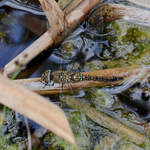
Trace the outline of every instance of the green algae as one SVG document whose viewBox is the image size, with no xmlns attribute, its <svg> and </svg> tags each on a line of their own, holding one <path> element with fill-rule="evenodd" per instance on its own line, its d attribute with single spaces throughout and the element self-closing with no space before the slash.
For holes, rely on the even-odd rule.
<svg viewBox="0 0 150 150">
<path fill-rule="evenodd" d="M 118 147 L 117 145 L 116 150 L 145 150 L 143 148 L 139 147 L 136 145 L 135 145 L 132 143 L 127 142 L 122 140 L 119 144 L 118 142 Z"/>
<path fill-rule="evenodd" d="M 115 97 L 111 94 L 107 92 L 103 91 L 99 91 L 99 90 L 98 88 L 94 88 L 90 90 L 92 103 L 94 104 L 96 109 L 99 110 L 103 109 L 112 108 L 115 102 Z"/>
<path fill-rule="evenodd" d="M 10 142 L 10 140 L 9 140 L 7 135 L 4 134 L 3 127 L 3 123 L 4 121 L 1 117 L 0 126 L 0 150 L 19 150 L 18 146 L 14 143 Z M 6 107 L 4 105 L 2 112 L 3 110 L 3 116 L 6 116 L 7 112 L 8 114 L 10 110 Z"/>
<path fill-rule="evenodd" d="M 105 48 L 104 53 L 105 55 L 105 51 L 109 51 L 109 53 L 112 57 L 111 58 L 104 55 L 104 56 L 107 60 L 103 62 L 106 68 L 120 67 L 122 66 L 141 65 L 149 65 L 150 61 L 149 62 L 150 50 L 150 30 L 147 28 L 146 28 L 131 24 L 122 22 L 114 22 L 116 23 L 111 23 L 106 26 L 105 29 L 107 31 L 113 31 L 114 33 L 114 35 L 110 37 L 107 38 L 108 41 L 110 45 L 110 47 Z"/>
<path fill-rule="evenodd" d="M 87 128 L 88 122 L 86 118 L 82 113 L 76 111 L 74 112 L 66 112 L 66 114 L 67 116 L 72 129 L 77 143 L 78 145 L 79 150 L 88 150 L 92 145 L 91 138 L 91 134 L 89 130 Z M 72 144 L 71 146 L 68 142 L 67 142 L 61 138 L 56 135 L 52 134 L 54 133 L 49 132 L 44 139 L 44 141 L 46 141 L 51 144 L 49 144 L 49 148 L 53 150 L 60 149 L 69 150 L 73 150 Z"/>
</svg>

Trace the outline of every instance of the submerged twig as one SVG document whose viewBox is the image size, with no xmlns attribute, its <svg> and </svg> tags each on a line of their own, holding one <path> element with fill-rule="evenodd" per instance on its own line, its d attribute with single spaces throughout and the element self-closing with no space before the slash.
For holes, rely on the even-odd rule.
<svg viewBox="0 0 150 150">
<path fill-rule="evenodd" d="M 50 46 L 55 46 L 57 45 L 74 29 L 83 21 L 93 7 L 102 2 L 104 0 L 92 0 L 94 1 L 88 0 L 84 0 L 75 8 L 69 13 L 65 15 L 65 31 L 60 34 L 56 34 L 53 30 L 49 30 L 45 33 L 38 39 L 21 53 L 7 64 L 4 69 L 4 75 L 7 76 L 12 73 L 16 71 L 18 69 L 23 69 L 25 65 L 31 61 L 32 59 L 38 55 L 43 51 Z"/>
<path fill-rule="evenodd" d="M 27 136 L 28 138 L 27 137 L 28 141 L 27 144 L 28 142 L 28 149 L 26 150 L 32 150 L 32 141 L 31 134 L 28 121 L 27 118 L 23 118 L 25 119 L 25 123 L 27 132 Z"/>
<path fill-rule="evenodd" d="M 146 74 L 150 71 L 150 67 L 146 66 L 134 66 L 130 67 L 126 67 L 109 69 L 101 70 L 86 72 L 81 72 L 79 73 L 85 75 L 89 76 L 96 77 L 96 76 L 102 79 L 101 81 L 89 81 L 87 80 L 74 83 L 70 82 L 63 85 L 63 90 L 61 84 L 62 83 L 55 83 L 54 86 L 49 86 L 51 85 L 46 86 L 42 83 L 40 78 L 26 79 L 19 80 L 15 80 L 15 82 L 19 83 L 24 85 L 31 90 L 39 94 L 53 94 L 66 93 L 70 93 L 70 85 L 72 90 L 78 90 L 82 88 L 97 87 L 112 86 L 110 87 L 119 85 L 124 84 L 126 85 L 129 81 L 129 84 L 132 85 L 140 80 L 145 77 Z M 60 71 L 56 71 L 51 74 L 55 77 L 55 75 Z M 130 83 L 131 80 L 132 83 Z M 125 87 L 128 88 L 128 86 Z"/>
<path fill-rule="evenodd" d="M 121 20 L 145 26 L 150 27 L 150 20 L 149 15 L 150 17 L 150 11 L 138 8 L 127 6 L 119 4 L 107 4 L 103 6 L 100 9 L 100 14 L 102 15 L 105 22 L 115 21 L 116 20 Z"/>
<path fill-rule="evenodd" d="M 145 140 L 146 142 L 146 137 L 141 133 L 140 133 L 136 130 L 131 128 L 116 120 L 111 117 L 110 116 L 91 107 L 87 104 L 79 100 L 72 97 L 66 96 L 67 97 L 59 98 L 69 106 L 73 108 L 78 109 L 82 112 L 84 113 L 91 119 L 95 122 L 106 128 L 107 128 L 113 132 L 117 133 L 119 135 L 125 139 L 126 140 L 130 141 L 139 145 L 144 144 Z"/>
</svg>

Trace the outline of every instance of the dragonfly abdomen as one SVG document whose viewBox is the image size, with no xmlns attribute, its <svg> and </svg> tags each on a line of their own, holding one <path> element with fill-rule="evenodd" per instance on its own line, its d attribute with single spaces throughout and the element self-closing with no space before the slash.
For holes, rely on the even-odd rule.
<svg viewBox="0 0 150 150">
<path fill-rule="evenodd" d="M 50 84 L 51 80 L 52 81 L 55 83 L 63 83 L 61 84 L 70 83 L 74 83 L 84 81 L 90 81 L 107 82 L 112 82 L 119 81 L 124 79 L 123 77 L 115 76 L 110 76 L 112 75 L 105 77 L 107 76 L 101 76 L 97 75 L 91 76 L 93 75 L 88 75 L 88 72 L 84 73 L 85 72 L 77 72 L 61 71 L 56 71 L 51 73 L 51 72 L 52 71 L 48 70 L 46 71 L 42 74 L 41 81 L 46 84 Z"/>
</svg>

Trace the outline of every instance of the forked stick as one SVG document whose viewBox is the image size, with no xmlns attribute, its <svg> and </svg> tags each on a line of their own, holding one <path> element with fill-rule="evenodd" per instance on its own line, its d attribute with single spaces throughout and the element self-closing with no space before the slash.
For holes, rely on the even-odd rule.
<svg viewBox="0 0 150 150">
<path fill-rule="evenodd" d="M 90 10 L 103 1 L 104 0 L 83 0 L 80 4 L 69 13 L 65 15 L 65 30 L 64 32 L 60 32 L 60 34 L 57 33 L 56 35 L 55 30 L 54 31 L 50 29 L 45 33 L 38 39 L 34 42 L 27 48 L 21 53 L 8 63 L 4 68 L 4 75 L 7 76 L 10 74 L 14 73 L 17 69 L 23 69 L 25 65 L 47 48 L 50 46 L 54 46 L 58 45 L 61 41 L 63 41 L 66 36 L 73 30 L 83 21 L 90 11 Z"/>
</svg>

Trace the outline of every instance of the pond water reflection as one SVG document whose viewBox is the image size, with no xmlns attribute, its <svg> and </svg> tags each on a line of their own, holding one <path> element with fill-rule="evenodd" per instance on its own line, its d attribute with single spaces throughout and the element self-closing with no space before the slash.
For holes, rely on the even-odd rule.
<svg viewBox="0 0 150 150">
<path fill-rule="evenodd" d="M 27 47 L 35 40 L 37 39 L 39 35 L 43 33 L 46 29 L 46 23 L 45 18 L 40 18 L 36 16 L 31 15 L 25 12 L 20 11 L 16 10 L 12 10 L 9 8 L 0 8 L 0 20 L 1 18 L 0 27 L 0 67 L 2 68 L 6 64 L 13 58 L 16 56 Z M 41 29 L 40 27 L 37 31 L 36 29 L 40 22 L 41 22 Z M 31 25 L 32 22 L 32 27 Z"/>
</svg>

